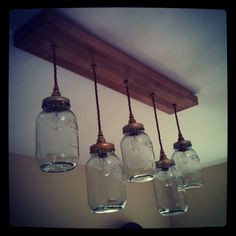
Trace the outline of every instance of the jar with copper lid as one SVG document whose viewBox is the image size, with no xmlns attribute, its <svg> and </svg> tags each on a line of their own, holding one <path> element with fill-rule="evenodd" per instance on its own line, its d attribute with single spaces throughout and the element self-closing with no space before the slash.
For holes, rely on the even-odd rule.
<svg viewBox="0 0 236 236">
<path fill-rule="evenodd" d="M 161 151 L 160 160 L 156 162 L 156 168 L 154 181 L 154 187 L 155 193 L 158 212 L 163 216 L 170 216 L 182 214 L 186 213 L 188 208 L 187 200 L 185 191 L 183 178 L 178 170 L 175 166 L 175 162 L 171 159 L 168 159 L 163 151 Z"/>
<path fill-rule="evenodd" d="M 88 204 L 92 213 L 110 213 L 118 211 L 124 208 L 126 203 L 126 194 L 124 173 L 122 164 L 119 158 L 116 156 L 114 144 L 106 142 L 103 136 L 99 136 L 96 144 L 95 144 L 90 147 L 90 151 L 91 157 L 86 164 L 86 177 L 88 200 Z"/>
<path fill-rule="evenodd" d="M 52 43 L 51 47 L 53 52 L 54 76 L 54 85 L 52 94 L 48 97 L 44 98 L 42 102 L 42 110 L 37 117 L 36 122 L 36 161 L 42 171 L 50 173 L 54 173 L 67 171 L 71 170 L 76 167 L 79 161 L 79 149 L 78 128 L 77 119 L 73 112 L 70 109 L 70 100 L 67 98 L 61 95 L 57 81 L 56 56 L 56 51 L 57 45 Z"/>
<path fill-rule="evenodd" d="M 175 162 L 176 163 L 176 167 L 180 172 L 182 175 L 184 180 L 184 184 L 186 189 L 197 189 L 203 187 L 203 176 L 202 169 L 200 164 L 200 160 L 196 152 L 192 147 L 192 145 L 190 141 L 189 140 L 179 139 L 178 142 L 174 143 L 174 146 L 173 144 L 175 150 L 172 156 L 172 158 Z"/>
<path fill-rule="evenodd" d="M 152 143 L 148 135 L 144 131 L 144 126 L 140 123 L 136 123 L 135 119 L 130 119 L 129 124 L 123 127 L 123 132 L 124 136 L 122 139 L 120 144 L 125 174 L 129 182 L 134 182 L 134 183 L 151 181 L 154 177 L 155 164 L 155 160 Z"/>
<path fill-rule="evenodd" d="M 48 97 L 43 100 L 42 107 L 43 111 L 41 111 L 37 117 L 36 122 L 36 157 L 37 163 L 42 171 L 51 173 L 68 171 L 74 168 L 78 164 L 79 160 L 79 149 L 78 130 L 77 119 L 73 112 L 70 109 L 70 102 L 68 98 L 64 97 L 59 94 L 54 93 L 52 96 Z"/>
</svg>

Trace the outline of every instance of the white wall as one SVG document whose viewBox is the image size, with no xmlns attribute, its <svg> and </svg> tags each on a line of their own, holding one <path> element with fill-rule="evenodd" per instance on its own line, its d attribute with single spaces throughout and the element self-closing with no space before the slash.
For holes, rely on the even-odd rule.
<svg viewBox="0 0 236 236">
<path fill-rule="evenodd" d="M 36 165 L 35 161 L 32 157 L 20 156 L 11 153 L 9 161 L 10 219 L 10 224 L 14 226 L 39 227 L 76 228 L 121 228 L 122 225 L 128 222 L 135 222 L 146 228 L 163 228 L 170 227 L 170 223 L 168 217 L 161 217 L 157 211 L 154 190 L 152 182 L 136 184 L 126 183 L 127 199 L 127 204 L 121 211 L 110 214 L 91 214 L 87 202 L 87 191 L 85 177 L 85 170 L 84 166 L 79 166 L 69 172 L 53 174 L 44 173 Z"/>
<path fill-rule="evenodd" d="M 53 65 L 46 61 L 14 47 L 10 44 L 9 66 L 9 151 L 14 153 L 31 156 L 35 155 L 35 124 L 36 118 L 41 109 L 41 105 L 42 101 L 45 97 L 50 96 L 53 88 Z M 199 96 L 199 105 L 183 111 L 178 114 L 182 132 L 185 138 L 191 140 L 194 148 L 198 153 L 201 160 L 202 166 L 207 166 L 220 163 L 227 161 L 227 126 L 226 113 L 216 111 L 213 107 L 209 107 Z M 97 134 L 97 120 L 93 81 L 89 80 L 62 68 L 58 67 L 58 82 L 62 94 L 70 99 L 72 110 L 78 118 L 80 151 L 81 164 L 85 164 L 89 157 L 89 147 L 96 142 Z M 107 141 L 114 143 L 116 148 L 116 154 L 121 157 L 120 146 L 120 140 L 123 138 L 122 127 L 128 123 L 128 108 L 126 96 L 99 84 L 98 86 L 103 132 Z M 146 132 L 151 138 L 156 156 L 158 159 L 160 149 L 158 144 L 156 127 L 153 112 L 153 108 L 135 100 L 131 99 L 133 112 L 137 122 L 143 123 Z M 158 111 L 162 140 L 163 145 L 167 156 L 171 157 L 173 150 L 173 143 L 177 141 L 177 130 L 174 115 L 169 115 L 162 112 Z M 99 73 L 99 67 L 96 72 Z"/>
</svg>

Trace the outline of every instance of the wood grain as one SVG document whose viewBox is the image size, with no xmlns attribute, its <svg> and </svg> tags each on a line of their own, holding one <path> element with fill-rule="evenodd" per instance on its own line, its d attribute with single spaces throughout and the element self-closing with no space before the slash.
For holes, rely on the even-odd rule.
<svg viewBox="0 0 236 236">
<path fill-rule="evenodd" d="M 173 103 L 177 104 L 177 111 L 187 109 L 198 104 L 198 99 L 192 92 L 156 71 L 152 69 L 102 40 L 87 32 L 80 27 L 64 17 L 53 11 L 46 10 L 35 17 L 16 32 L 14 36 L 14 45 L 21 49 L 46 60 L 52 62 L 51 44 L 54 43 L 58 45 L 56 54 L 57 58 L 57 65 L 62 67 L 91 80 L 93 79 L 92 75 L 91 64 L 97 63 L 97 75 L 99 83 L 125 95 L 126 91 L 123 83 L 124 79 L 129 79 L 130 96 L 135 99 L 148 105 L 153 106 L 150 95 L 151 91 L 156 93 L 155 100 L 157 109 L 169 114 L 174 114 L 172 106 Z"/>
</svg>

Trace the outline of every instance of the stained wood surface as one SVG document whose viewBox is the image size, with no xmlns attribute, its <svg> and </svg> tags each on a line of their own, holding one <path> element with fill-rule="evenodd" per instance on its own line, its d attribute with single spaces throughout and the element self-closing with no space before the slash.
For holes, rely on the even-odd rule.
<svg viewBox="0 0 236 236">
<path fill-rule="evenodd" d="M 52 57 L 51 44 L 57 44 L 56 56 L 57 65 L 69 70 L 88 79 L 93 80 L 93 76 L 91 68 L 91 64 L 97 64 L 97 78 L 99 83 L 125 95 L 126 91 L 123 83 L 124 79 L 129 79 L 130 96 L 135 99 L 148 105 L 152 106 L 152 101 L 150 95 L 151 91 L 155 93 L 156 108 L 166 113 L 170 114 L 174 113 L 172 105 L 173 103 L 177 104 L 177 112 L 199 104 L 196 96 L 190 91 L 156 71 L 152 69 L 102 40 L 87 32 L 76 24 L 52 11 L 47 10 L 34 17 L 31 21 L 26 24 L 15 33 L 14 38 L 14 45 L 19 48 L 30 53 L 46 60 L 52 62 Z"/>
</svg>

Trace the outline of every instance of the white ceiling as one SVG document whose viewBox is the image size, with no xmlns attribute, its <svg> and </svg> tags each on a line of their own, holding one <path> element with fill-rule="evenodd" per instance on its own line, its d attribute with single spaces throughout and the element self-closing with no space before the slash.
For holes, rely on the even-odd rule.
<svg viewBox="0 0 236 236">
<path fill-rule="evenodd" d="M 77 24 L 152 68 L 160 72 L 188 88 L 196 94 L 199 100 L 199 105 L 193 111 L 192 120 L 185 120 L 184 124 L 189 133 L 195 134 L 199 140 L 198 149 L 203 149 L 207 150 L 205 156 L 202 160 L 203 164 L 208 165 L 227 161 L 227 49 L 226 12 L 222 10 L 192 9 L 138 8 L 68 8 L 64 9 L 57 9 L 60 13 L 68 17 Z M 10 27 L 12 33 L 37 13 L 40 9 L 33 10 L 16 10 L 11 13 L 11 23 Z"/>
</svg>

